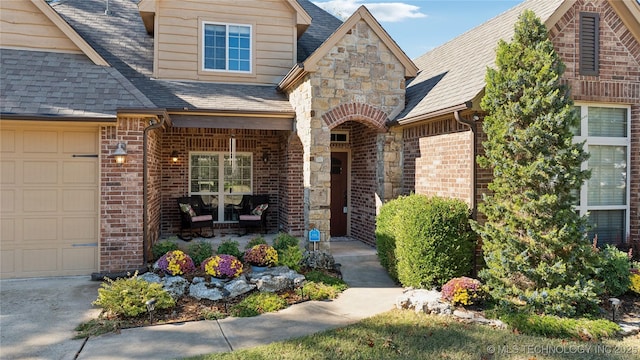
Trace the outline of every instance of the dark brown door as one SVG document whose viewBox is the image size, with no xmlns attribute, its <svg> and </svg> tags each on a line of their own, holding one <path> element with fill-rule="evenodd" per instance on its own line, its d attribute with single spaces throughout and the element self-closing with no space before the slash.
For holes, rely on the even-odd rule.
<svg viewBox="0 0 640 360">
<path fill-rule="evenodd" d="M 347 181 L 348 159 L 348 153 L 344 152 L 333 152 L 331 156 L 331 227 L 330 234 L 332 237 L 347 236 Z"/>
</svg>

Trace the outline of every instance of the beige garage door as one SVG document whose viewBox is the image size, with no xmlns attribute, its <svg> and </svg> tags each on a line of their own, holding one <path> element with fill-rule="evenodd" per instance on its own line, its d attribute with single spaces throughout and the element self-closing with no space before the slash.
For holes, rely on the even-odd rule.
<svg viewBox="0 0 640 360">
<path fill-rule="evenodd" d="M 82 275 L 96 272 L 98 267 L 98 208 L 99 201 L 98 127 L 72 126 L 62 127 L 44 123 L 29 123 L 25 125 L 13 122 L 1 121 L 0 126 L 1 140 L 0 149 L 0 186 L 1 253 L 0 276 L 4 278 L 74 275 Z"/>
</svg>

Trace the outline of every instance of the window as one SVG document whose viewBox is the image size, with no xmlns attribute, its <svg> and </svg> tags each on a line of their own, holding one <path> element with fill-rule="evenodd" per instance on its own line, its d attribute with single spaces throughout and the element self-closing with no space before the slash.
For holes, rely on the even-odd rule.
<svg viewBox="0 0 640 360">
<path fill-rule="evenodd" d="M 592 228 L 589 234 L 591 239 L 597 234 L 599 244 L 616 244 L 624 242 L 629 232 L 629 172 L 630 156 L 629 152 L 630 140 L 628 135 L 630 131 L 630 108 L 623 106 L 578 105 L 576 109 L 581 119 L 579 128 L 574 130 L 575 141 L 579 142 L 586 141 L 585 150 L 590 153 L 590 157 L 583 167 L 591 170 L 591 178 L 582 186 L 579 202 L 577 206 L 581 214 L 588 214 L 590 224 Z"/>
<path fill-rule="evenodd" d="M 579 42 L 579 53 L 580 75 L 587 75 L 598 76 L 599 68 L 599 14 L 595 13 L 580 13 L 580 19 Z"/>
<path fill-rule="evenodd" d="M 204 70 L 228 71 L 241 72 L 252 72 L 252 49 L 251 42 L 252 26 L 246 25 L 207 23 L 206 21 L 203 25 L 203 66 Z"/>
<path fill-rule="evenodd" d="M 334 131 L 336 132 L 331 132 L 330 137 L 330 141 L 333 143 L 348 143 L 349 141 L 349 132 L 347 131 Z"/>
<path fill-rule="evenodd" d="M 232 161 L 228 152 L 191 152 L 190 157 L 189 181 L 190 187 L 189 195 L 201 195 L 205 203 L 210 205 L 217 210 L 217 220 L 214 212 L 214 221 L 223 222 L 238 221 L 237 207 L 245 194 L 252 194 L 252 153 L 236 153 L 236 159 Z"/>
</svg>

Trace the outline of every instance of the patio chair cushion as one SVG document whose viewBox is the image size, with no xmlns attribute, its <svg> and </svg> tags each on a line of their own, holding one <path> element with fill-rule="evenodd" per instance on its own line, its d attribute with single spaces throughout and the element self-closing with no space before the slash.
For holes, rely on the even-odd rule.
<svg viewBox="0 0 640 360">
<path fill-rule="evenodd" d="M 192 220 L 192 222 L 204 221 L 213 220 L 213 219 L 212 215 L 201 215 L 199 216 L 193 216 L 191 220 Z"/>
<path fill-rule="evenodd" d="M 261 219 L 261 215 L 240 215 L 239 218 L 241 220 L 256 221 L 260 221 Z"/>
<path fill-rule="evenodd" d="M 266 204 L 261 204 L 256 207 L 251 213 L 252 215 L 256 215 L 259 217 L 261 216 L 264 211 L 268 208 L 268 204 L 264 203 Z"/>
</svg>

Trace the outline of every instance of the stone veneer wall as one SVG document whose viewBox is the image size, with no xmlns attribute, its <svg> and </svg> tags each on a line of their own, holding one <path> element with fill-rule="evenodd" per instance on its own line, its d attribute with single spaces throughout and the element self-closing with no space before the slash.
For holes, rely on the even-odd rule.
<svg viewBox="0 0 640 360">
<path fill-rule="evenodd" d="M 100 227 L 100 263 L 99 268 L 100 272 L 117 272 L 139 268 L 143 263 L 143 133 L 145 125 L 144 119 L 130 118 L 119 118 L 115 127 L 101 127 L 101 168 Z M 119 142 L 124 142 L 127 146 L 127 158 L 124 164 L 118 165 L 111 154 Z"/>
<path fill-rule="evenodd" d="M 379 132 L 385 131 L 385 121 L 404 109 L 405 91 L 404 68 L 382 41 L 375 35 L 366 22 L 360 20 L 318 63 L 318 70 L 308 75 L 296 88 L 291 91 L 289 99 L 297 113 L 296 129 L 304 148 L 305 221 L 305 228 L 316 227 L 325 234 L 324 240 L 329 240 L 330 220 L 330 133 L 332 129 L 348 121 L 353 121 L 363 123 Z M 378 134 L 372 130 L 362 133 L 355 133 L 351 136 L 369 137 L 366 154 L 370 157 L 373 169 L 370 173 L 373 183 L 363 190 L 372 201 L 374 212 L 363 216 L 368 218 L 365 222 L 375 222 L 375 194 L 379 187 L 374 181 L 384 181 L 385 171 L 378 171 L 374 168 L 377 164 Z M 364 219 L 351 215 L 351 229 L 357 228 Z M 321 248 L 328 247 L 328 244 L 321 244 Z M 383 150 L 392 148 L 382 146 Z"/>
<path fill-rule="evenodd" d="M 640 50 L 640 44 L 626 27 L 607 0 L 598 0 L 592 1 L 578 0 L 549 30 L 549 36 L 566 66 L 563 79 L 570 87 L 574 101 L 591 102 L 604 105 L 608 103 L 631 105 L 631 142 L 628 150 L 631 156 L 628 175 L 630 179 L 630 240 L 640 242 Z M 600 37 L 599 76 L 579 75 L 579 18 L 580 12 L 600 13 Z"/>
</svg>

